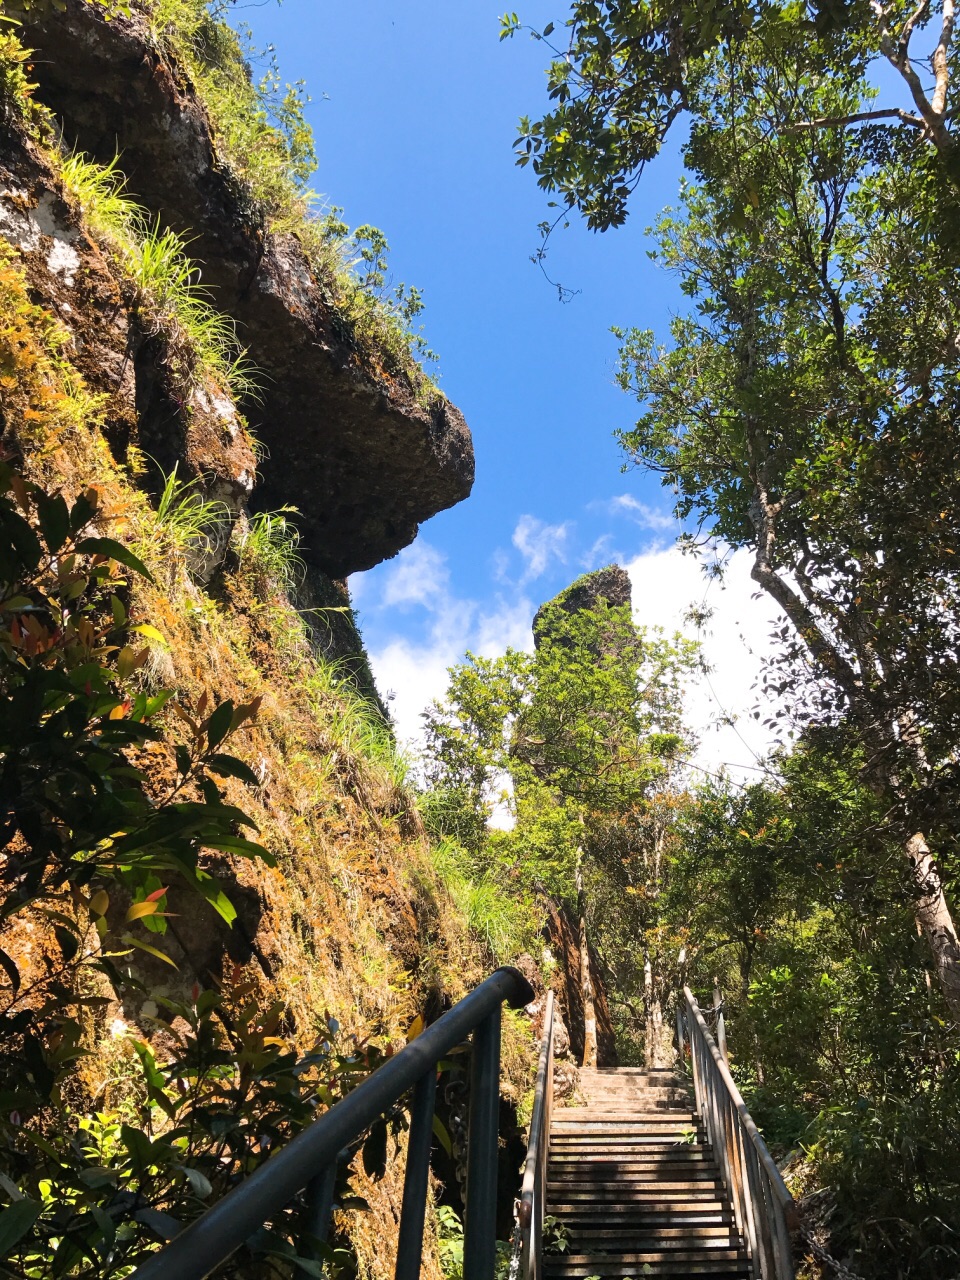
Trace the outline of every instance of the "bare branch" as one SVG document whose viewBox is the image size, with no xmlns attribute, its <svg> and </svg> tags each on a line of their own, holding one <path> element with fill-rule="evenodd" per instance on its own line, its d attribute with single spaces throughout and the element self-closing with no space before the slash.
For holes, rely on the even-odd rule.
<svg viewBox="0 0 960 1280">
<path fill-rule="evenodd" d="M 917 8 L 903 26 L 898 43 L 898 56 L 905 61 L 908 57 L 908 47 L 914 29 L 919 21 L 925 21 L 929 13 L 929 0 L 922 0 Z"/>
<path fill-rule="evenodd" d="M 932 110 L 941 121 L 945 111 L 949 77 L 948 54 L 952 39 L 955 20 L 955 7 L 954 0 L 943 0 L 943 14 L 940 38 L 932 56 L 932 66 L 935 77 L 935 88 L 931 104 Z"/>
<path fill-rule="evenodd" d="M 898 108 L 889 108 L 853 113 L 847 115 L 834 117 L 824 117 L 812 120 L 798 122 L 788 127 L 784 132 L 788 133 L 832 127 L 842 127 L 867 121 L 886 118 L 897 118 L 915 127 L 926 129 L 927 125 L 923 119 Z"/>
</svg>

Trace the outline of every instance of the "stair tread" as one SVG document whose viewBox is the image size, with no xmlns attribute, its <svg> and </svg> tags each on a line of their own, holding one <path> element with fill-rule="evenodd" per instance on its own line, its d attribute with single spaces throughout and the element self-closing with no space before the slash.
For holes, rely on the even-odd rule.
<svg viewBox="0 0 960 1280">
<path fill-rule="evenodd" d="M 688 1079 L 668 1069 L 582 1069 L 578 1105 L 555 1110 L 551 1121 L 545 1209 L 566 1233 L 568 1251 L 543 1255 L 546 1280 L 628 1280 L 642 1276 L 661 1276 L 676 1280 L 744 1280 L 753 1275 L 717 1160 L 695 1108 Z"/>
<path fill-rule="evenodd" d="M 563 1262 L 576 1263 L 606 1260 L 613 1256 L 619 1261 L 626 1262 L 692 1261 L 699 1262 L 715 1258 L 747 1261 L 746 1251 L 739 1248 L 719 1247 L 715 1248 L 668 1250 L 657 1249 L 646 1251 L 617 1252 L 612 1255 L 605 1250 L 579 1254 L 565 1253 L 562 1258 Z M 550 1255 L 545 1255 L 545 1263 Z"/>
</svg>

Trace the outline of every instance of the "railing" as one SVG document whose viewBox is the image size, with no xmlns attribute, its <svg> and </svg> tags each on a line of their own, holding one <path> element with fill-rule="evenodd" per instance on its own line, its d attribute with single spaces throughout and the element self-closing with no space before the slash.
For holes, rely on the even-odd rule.
<svg viewBox="0 0 960 1280">
<path fill-rule="evenodd" d="M 554 992 L 549 991 L 547 998 L 533 1109 L 518 1214 L 521 1236 L 521 1276 L 526 1280 L 541 1280 L 543 1272 L 542 1242 L 550 1129 L 553 1095 L 554 1019 Z"/>
<path fill-rule="evenodd" d="M 428 1182 L 437 1069 L 439 1061 L 472 1034 L 463 1280 L 492 1280 L 495 1264 L 501 1004 L 520 1009 L 534 998 L 534 992 L 518 969 L 500 968 L 439 1019 L 137 1269 L 130 1280 L 202 1280 L 302 1191 L 307 1191 L 298 1255 L 314 1263 L 320 1256 L 332 1207 L 337 1164 L 341 1150 L 360 1137 L 383 1112 L 414 1088 L 395 1275 L 396 1280 L 419 1280 Z M 315 1275 L 315 1269 L 302 1268 L 301 1275 Z"/>
<path fill-rule="evenodd" d="M 684 1060 L 684 1031 L 690 1048 L 696 1107 L 720 1167 L 722 1179 L 732 1200 L 737 1226 L 749 1251 L 756 1280 L 795 1280 L 790 1243 L 790 1228 L 795 1219 L 796 1206 L 751 1116 L 689 988 L 683 987 L 683 1008 L 678 1011 L 678 1033 L 681 1065 Z"/>
</svg>

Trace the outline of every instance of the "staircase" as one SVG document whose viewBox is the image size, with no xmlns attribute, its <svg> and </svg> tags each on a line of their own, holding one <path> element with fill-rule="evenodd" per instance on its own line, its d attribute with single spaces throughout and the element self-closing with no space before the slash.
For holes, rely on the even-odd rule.
<svg viewBox="0 0 960 1280">
<path fill-rule="evenodd" d="M 730 1278 L 753 1275 L 716 1162 L 682 1078 L 669 1071 L 632 1069 L 582 1070 L 581 1089 L 586 1105 L 554 1110 L 550 1121 L 545 1206 L 548 1220 L 544 1230 L 543 1274 L 546 1278 L 591 1277 L 607 1280 L 646 1276 Z"/>
</svg>

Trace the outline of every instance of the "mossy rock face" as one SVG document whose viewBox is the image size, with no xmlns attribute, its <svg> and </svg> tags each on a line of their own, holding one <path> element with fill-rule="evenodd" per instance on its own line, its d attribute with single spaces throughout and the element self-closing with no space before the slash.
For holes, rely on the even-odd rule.
<svg viewBox="0 0 960 1280">
<path fill-rule="evenodd" d="M 550 617 L 560 610 L 569 615 L 594 610 L 600 607 L 613 608 L 630 607 L 632 600 L 632 589 L 629 575 L 621 566 L 614 564 L 584 575 L 540 607 L 534 619 L 533 630 L 535 644 L 539 646 L 550 625 Z"/>
<path fill-rule="evenodd" d="M 101 10 L 80 0 L 67 0 L 63 7 L 32 7 L 16 13 L 24 44 L 34 50 L 38 98 L 54 112 L 66 142 L 105 164 L 119 155 L 130 193 L 160 225 L 185 235 L 216 307 L 232 316 L 263 386 L 260 402 L 244 406 L 250 425 L 266 449 L 252 505 L 265 511 L 289 503 L 299 508 L 303 555 L 333 579 L 372 567 L 412 542 L 422 521 L 469 496 L 474 476 L 473 440 L 460 412 L 439 395 L 426 398 L 407 378 L 349 342 L 336 311 L 295 235 L 265 233 L 263 219 L 218 157 L 211 123 L 186 74 L 159 52 L 142 16 L 104 18 Z"/>
</svg>

